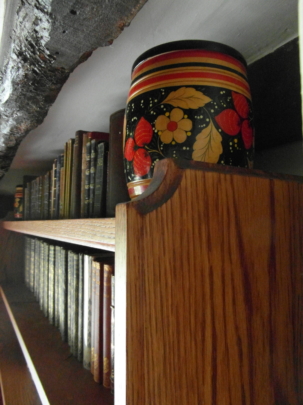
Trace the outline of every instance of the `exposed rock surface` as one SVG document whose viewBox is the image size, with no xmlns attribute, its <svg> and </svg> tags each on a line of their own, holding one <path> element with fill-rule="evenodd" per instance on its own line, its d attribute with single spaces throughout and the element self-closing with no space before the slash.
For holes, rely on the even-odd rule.
<svg viewBox="0 0 303 405">
<path fill-rule="evenodd" d="M 6 0 L 5 24 L 2 38 L 0 60 L 0 77 L 1 81 L 0 96 L 0 180 L 8 169 L 20 143 L 27 133 L 41 124 L 63 85 L 75 67 L 86 60 L 96 48 L 110 44 L 131 21 L 147 0 Z"/>
</svg>

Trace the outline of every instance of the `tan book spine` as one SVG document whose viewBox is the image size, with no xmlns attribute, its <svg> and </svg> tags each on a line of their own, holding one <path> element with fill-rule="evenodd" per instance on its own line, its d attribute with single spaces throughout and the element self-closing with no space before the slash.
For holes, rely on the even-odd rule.
<svg viewBox="0 0 303 405">
<path fill-rule="evenodd" d="M 103 267 L 103 324 L 103 381 L 103 386 L 107 388 L 111 388 L 111 331 L 111 306 L 112 296 L 111 298 L 112 291 L 111 278 L 114 272 L 114 266 L 111 264 L 107 264 L 105 263 Z"/>
</svg>

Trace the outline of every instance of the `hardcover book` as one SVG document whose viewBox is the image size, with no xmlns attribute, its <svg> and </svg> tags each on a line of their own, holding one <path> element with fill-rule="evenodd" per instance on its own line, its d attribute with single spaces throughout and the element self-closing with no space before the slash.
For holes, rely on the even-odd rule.
<svg viewBox="0 0 303 405">
<path fill-rule="evenodd" d="M 83 252 L 78 254 L 79 260 L 79 275 L 78 280 L 79 278 L 78 287 L 78 331 L 77 346 L 78 344 L 77 351 L 77 359 L 81 362 L 83 362 L 83 324 L 84 296 L 83 292 L 84 286 L 84 256 Z"/>
<path fill-rule="evenodd" d="M 65 342 L 67 339 L 67 284 L 68 280 L 67 273 L 68 272 L 67 267 L 67 251 L 63 246 L 60 250 L 60 256 L 59 279 L 59 328 L 62 338 Z"/>
<path fill-rule="evenodd" d="M 109 145 L 108 162 L 107 185 L 106 217 L 115 217 L 115 208 L 118 203 L 129 201 L 129 197 L 124 170 L 123 155 L 123 127 L 125 110 L 123 109 L 113 113 L 110 117 L 110 130 Z"/>
<path fill-rule="evenodd" d="M 64 154 L 62 153 L 57 157 L 55 161 L 56 165 L 55 174 L 55 182 L 56 186 L 55 191 L 53 196 L 54 200 L 53 205 L 53 219 L 59 219 L 60 217 L 60 202 L 61 182 L 61 169 L 64 165 Z"/>
<path fill-rule="evenodd" d="M 74 139 L 72 138 L 67 141 L 66 145 L 65 156 L 65 179 L 64 190 L 65 188 L 64 195 L 64 208 L 63 213 L 64 211 L 63 217 L 66 219 L 70 218 L 71 196 L 71 191 L 72 171 L 73 151 Z"/>
<path fill-rule="evenodd" d="M 84 131 L 77 131 L 75 135 L 75 140 L 73 148 L 72 176 L 71 187 L 71 208 L 70 217 L 74 219 L 76 218 L 80 218 L 81 214 L 80 210 L 81 206 L 81 178 L 82 156 L 83 132 Z"/>
<path fill-rule="evenodd" d="M 87 205 L 85 205 L 85 188 L 86 176 L 86 172 L 88 168 L 87 164 L 87 142 L 89 142 L 93 139 L 95 139 L 99 141 L 109 141 L 109 134 L 104 132 L 98 132 L 78 131 L 82 133 L 82 156 L 81 163 L 82 161 L 81 168 L 81 218 L 85 218 L 88 216 L 88 212 L 86 210 Z M 90 157 L 89 155 L 89 159 L 90 161 Z M 89 165 L 89 169 L 90 171 L 90 167 Z"/>
<path fill-rule="evenodd" d="M 104 275 L 103 278 L 103 327 L 102 325 L 103 333 L 103 386 L 107 388 L 111 388 L 111 331 L 111 314 L 112 292 L 112 288 L 111 279 L 114 272 L 114 264 L 104 263 L 103 268 Z"/>
<path fill-rule="evenodd" d="M 94 194 L 94 201 L 93 208 L 92 217 L 96 218 L 100 218 L 105 216 L 106 204 L 106 173 L 108 150 L 108 142 L 100 142 L 97 147 L 97 158 L 95 179 Z"/>
<path fill-rule="evenodd" d="M 104 338 L 103 333 L 103 326 L 104 312 L 103 308 L 104 274 L 104 268 L 105 264 L 113 264 L 114 258 L 105 260 L 103 259 L 93 260 L 94 278 L 93 283 L 95 283 L 95 286 L 93 294 L 93 317 L 94 321 L 92 333 L 93 362 L 93 366 L 92 373 L 93 371 L 94 380 L 99 383 L 103 383 L 103 342 Z"/>
</svg>

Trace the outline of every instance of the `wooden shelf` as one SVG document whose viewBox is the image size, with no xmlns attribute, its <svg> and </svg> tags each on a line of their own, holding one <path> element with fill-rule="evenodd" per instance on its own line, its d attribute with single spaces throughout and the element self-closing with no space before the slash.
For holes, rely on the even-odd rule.
<svg viewBox="0 0 303 405">
<path fill-rule="evenodd" d="M 21 347 L 32 375 L 37 373 L 39 380 L 34 382 L 39 385 L 41 383 L 47 399 L 41 402 L 44 404 L 67 405 L 112 405 L 113 401 L 113 396 L 110 391 L 101 385 L 94 382 L 92 374 L 88 370 L 84 369 L 81 363 L 71 355 L 67 344 L 63 342 L 58 329 L 49 323 L 47 318 L 45 318 L 36 301 L 32 293 L 26 288 L 24 284 L 18 285 L 11 284 L 7 285 L 2 285 L 2 289 L 7 308 Z"/>
<path fill-rule="evenodd" d="M 72 220 L 24 221 L 3 221 L 2 224 L 3 228 L 8 230 L 39 237 L 90 247 L 115 252 L 115 218 L 105 218 L 103 219 L 76 219 Z"/>
</svg>

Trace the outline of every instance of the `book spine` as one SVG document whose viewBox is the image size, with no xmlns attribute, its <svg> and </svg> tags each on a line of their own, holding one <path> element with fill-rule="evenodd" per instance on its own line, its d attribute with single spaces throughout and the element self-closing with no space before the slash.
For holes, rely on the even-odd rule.
<svg viewBox="0 0 303 405">
<path fill-rule="evenodd" d="M 81 218 L 85 218 L 85 192 L 86 172 L 86 145 L 88 141 L 88 133 L 84 132 L 82 136 L 82 144 L 81 165 L 81 197 L 80 212 Z"/>
<path fill-rule="evenodd" d="M 67 278 L 68 276 L 67 285 L 68 286 L 67 293 L 67 342 L 70 347 L 72 353 L 72 312 L 73 310 L 72 305 L 73 297 L 72 299 L 73 285 L 73 253 L 70 249 L 68 252 L 67 265 Z"/>
<path fill-rule="evenodd" d="M 81 167 L 82 161 L 81 163 L 82 155 L 82 131 L 77 131 L 75 136 L 75 140 L 73 150 L 72 174 L 71 189 L 71 209 L 70 218 L 80 218 L 81 194 Z"/>
<path fill-rule="evenodd" d="M 95 189 L 94 203 L 93 208 L 93 212 L 92 216 L 95 218 L 99 218 L 105 216 L 106 198 L 106 161 L 108 146 L 108 142 L 100 142 L 97 147 L 97 159 L 96 166 L 95 185 L 94 189 Z"/>
<path fill-rule="evenodd" d="M 59 282 L 59 327 L 63 341 L 67 341 L 67 292 L 68 288 L 67 281 L 67 250 L 62 247 L 60 250 L 60 259 Z"/>
<path fill-rule="evenodd" d="M 112 393 L 114 394 L 115 376 L 115 337 L 114 339 L 115 333 L 115 307 L 111 307 L 111 363 L 110 368 L 111 366 L 110 377 L 110 388 Z"/>
<path fill-rule="evenodd" d="M 43 273 L 42 278 L 43 276 L 43 288 L 42 305 L 42 309 L 45 316 L 48 316 L 48 297 L 49 277 L 49 250 L 50 244 L 47 242 L 45 242 L 44 247 L 44 258 Z"/>
<path fill-rule="evenodd" d="M 75 252 L 72 252 L 72 268 L 71 273 L 72 277 L 71 282 L 71 302 L 70 325 L 71 332 L 70 341 L 70 345 L 71 353 L 77 358 L 78 342 L 78 304 L 79 298 L 78 294 L 79 290 L 79 254 Z"/>
<path fill-rule="evenodd" d="M 90 166 L 90 170 L 89 191 L 89 206 L 88 210 L 89 212 L 88 214 L 90 218 L 93 216 L 94 203 L 95 185 L 96 165 L 96 161 L 97 153 L 96 149 L 97 147 L 97 143 L 96 139 L 92 139 L 91 142 L 91 147 Z"/>
<path fill-rule="evenodd" d="M 40 241 L 41 240 L 37 239 L 35 241 L 35 266 L 34 285 L 34 294 L 37 299 L 38 296 L 39 281 L 40 269 Z"/>
<path fill-rule="evenodd" d="M 83 291 L 84 276 L 83 259 L 83 253 L 79 253 L 79 275 L 78 280 L 79 278 L 78 287 L 78 334 L 77 345 L 78 343 L 77 352 L 77 359 L 81 362 L 83 362 L 83 298 L 84 300 Z"/>
<path fill-rule="evenodd" d="M 58 244 L 55 247 L 55 274 L 54 272 L 55 278 L 54 301 L 54 322 L 55 326 L 59 328 L 59 295 L 60 269 L 61 248 Z"/>
<path fill-rule="evenodd" d="M 103 357 L 103 386 L 107 388 L 111 387 L 110 377 L 111 373 L 111 303 L 112 299 L 111 297 L 112 291 L 111 278 L 113 274 L 114 270 L 114 266 L 110 264 L 104 263 L 103 268 L 104 275 L 103 278 L 103 335 L 103 351 L 102 349 Z"/>
<path fill-rule="evenodd" d="M 91 336 L 92 302 L 92 260 L 91 255 L 85 254 L 83 263 L 84 263 L 83 300 L 83 367 L 89 370 L 91 369 Z"/>
<path fill-rule="evenodd" d="M 31 240 L 31 259 L 30 272 L 29 287 L 32 292 L 34 291 L 34 286 L 35 268 L 35 240 L 33 237 Z"/>
<path fill-rule="evenodd" d="M 97 261 L 96 263 L 93 259 L 92 261 L 91 272 L 91 286 L 92 290 L 91 294 L 92 298 L 91 321 L 91 363 L 91 373 L 94 374 L 95 352 L 95 328 L 97 328 L 96 319 L 97 318 L 96 311 L 96 288 L 97 284 L 96 277 L 96 273 L 98 266 Z"/>
<path fill-rule="evenodd" d="M 62 219 L 64 218 L 64 208 L 65 188 L 65 155 L 64 153 L 61 160 L 60 175 L 60 187 L 59 206 L 59 218 Z"/>
<path fill-rule="evenodd" d="M 61 175 L 61 168 L 64 164 L 64 154 L 59 154 L 61 155 L 57 157 L 56 162 L 56 169 L 55 173 L 56 177 L 56 187 L 54 195 L 53 212 L 53 219 L 59 219 L 60 217 L 60 205 Z"/>
<path fill-rule="evenodd" d="M 55 159 L 52 165 L 51 173 L 50 186 L 49 206 L 49 215 L 51 219 L 55 219 L 54 214 L 55 206 L 54 208 L 57 183 L 56 161 L 56 159 Z"/>
<path fill-rule="evenodd" d="M 24 189 L 24 220 L 29 220 L 30 218 L 30 195 L 28 185 L 26 185 L 26 187 Z"/>
<path fill-rule="evenodd" d="M 73 151 L 74 139 L 69 139 L 67 143 L 67 156 L 66 160 L 67 160 L 65 172 L 65 189 L 64 210 L 64 218 L 68 219 L 69 217 L 70 219 L 70 214 L 71 192 L 71 181 L 72 171 Z"/>
<path fill-rule="evenodd" d="M 38 178 L 38 182 L 37 199 L 37 219 L 42 219 L 42 201 L 43 191 L 42 187 L 43 183 L 42 178 L 44 176 L 39 176 Z"/>
<path fill-rule="evenodd" d="M 87 218 L 89 217 L 89 213 L 90 193 L 90 170 L 91 150 L 91 141 L 89 140 L 86 145 L 86 160 L 85 179 L 85 204 L 84 217 Z"/>
<path fill-rule="evenodd" d="M 51 177 L 50 179 L 51 173 L 51 171 L 49 171 L 45 174 L 44 179 L 44 189 L 43 208 L 43 219 L 47 220 L 50 219 L 50 215 L 49 217 L 50 211 L 49 203 L 50 201 L 50 183 Z"/>
<path fill-rule="evenodd" d="M 54 322 L 54 296 L 55 278 L 54 271 L 55 273 L 54 264 L 55 254 L 54 245 L 50 244 L 49 249 L 49 264 L 48 285 L 48 313 L 49 321 L 52 325 Z"/>
<path fill-rule="evenodd" d="M 41 241 L 40 244 L 40 258 L 39 263 L 40 261 L 39 282 L 39 288 L 38 299 L 41 311 L 42 309 L 43 311 L 43 303 L 44 283 L 44 277 L 45 257 L 45 250 L 44 246 L 46 242 Z"/>
<path fill-rule="evenodd" d="M 102 353 L 103 345 L 102 327 L 103 323 L 103 284 L 104 286 L 103 280 L 104 272 L 103 267 L 103 263 L 95 260 L 93 266 L 95 270 L 95 281 L 94 298 L 93 296 L 94 304 L 94 315 L 93 338 L 93 371 L 92 369 L 94 380 L 99 383 L 102 383 L 103 377 L 103 369 L 102 365 L 103 361 L 103 351 Z"/>
<path fill-rule="evenodd" d="M 31 238 L 27 236 L 25 238 L 25 269 L 24 278 L 25 284 L 29 289 L 30 287 L 30 278 L 31 260 Z"/>
</svg>

